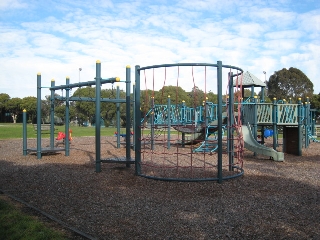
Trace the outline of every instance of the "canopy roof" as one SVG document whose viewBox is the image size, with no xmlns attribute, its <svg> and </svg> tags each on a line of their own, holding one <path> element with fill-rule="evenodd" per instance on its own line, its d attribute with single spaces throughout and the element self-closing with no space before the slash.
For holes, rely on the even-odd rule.
<svg viewBox="0 0 320 240">
<path fill-rule="evenodd" d="M 266 87 L 266 84 L 259 79 L 251 73 L 247 71 L 243 74 L 243 78 L 242 85 L 244 87 Z M 235 86 L 236 80 L 236 78 L 234 78 L 233 81 L 233 86 Z"/>
</svg>

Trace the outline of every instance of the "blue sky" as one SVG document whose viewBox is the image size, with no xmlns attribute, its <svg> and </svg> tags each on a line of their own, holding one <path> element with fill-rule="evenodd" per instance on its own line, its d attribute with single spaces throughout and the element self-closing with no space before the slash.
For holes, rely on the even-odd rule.
<svg viewBox="0 0 320 240">
<path fill-rule="evenodd" d="M 282 68 L 296 67 L 303 71 L 314 84 L 315 95 L 320 93 L 320 84 L 318 78 L 320 71 L 320 0 L 308 0 L 301 1 L 293 0 L 241 0 L 176 0 L 129 1 L 93 0 L 88 1 L 82 0 L 65 1 L 59 0 L 0 0 L 0 93 L 7 93 L 12 97 L 36 96 L 36 74 L 41 71 L 43 86 L 49 86 L 51 79 L 55 79 L 57 85 L 65 84 L 66 75 L 73 82 L 83 81 L 94 81 L 96 60 L 102 60 L 102 74 L 104 78 L 118 76 L 125 79 L 125 66 L 130 65 L 133 71 L 135 65 L 145 66 L 157 64 L 188 62 L 215 63 L 220 60 L 225 64 L 236 66 L 252 73 L 260 79 L 264 81 L 266 70 L 266 78 Z M 185 75 L 181 73 L 179 82 L 185 90 L 190 91 L 192 87 L 191 77 L 201 89 L 204 83 L 203 69 L 195 70 L 194 77 L 188 68 Z M 155 89 L 163 87 L 163 72 L 158 72 L 160 77 L 155 79 Z M 166 84 L 176 85 L 176 72 L 168 78 Z M 208 84 L 215 92 L 214 73 L 212 80 L 208 72 Z M 142 85 L 152 86 L 152 75 Z M 43 90 L 43 95 L 49 94 L 48 90 Z"/>
</svg>

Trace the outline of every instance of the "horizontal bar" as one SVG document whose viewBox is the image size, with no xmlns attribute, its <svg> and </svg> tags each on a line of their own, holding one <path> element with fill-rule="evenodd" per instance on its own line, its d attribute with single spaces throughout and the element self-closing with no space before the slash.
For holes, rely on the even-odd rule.
<svg viewBox="0 0 320 240">
<path fill-rule="evenodd" d="M 52 90 L 69 89 L 76 87 L 89 86 L 95 85 L 96 83 L 96 81 L 89 81 L 87 82 L 82 82 L 70 84 L 63 85 L 50 87 L 49 89 Z M 110 83 L 119 82 L 119 78 L 114 77 L 114 78 L 105 79 L 101 79 L 101 84 L 108 83 Z"/>
<path fill-rule="evenodd" d="M 71 97 L 70 96 L 69 101 L 76 101 L 91 102 L 95 102 L 96 100 L 96 98 L 86 97 Z M 100 101 L 103 102 L 120 103 L 126 103 L 126 99 L 115 99 L 105 98 L 101 98 Z M 66 101 L 66 97 L 56 96 L 55 99 L 62 101 Z"/>
<path fill-rule="evenodd" d="M 150 66 L 142 67 L 136 70 L 138 70 L 139 71 L 148 69 L 159 68 L 168 67 L 185 66 L 205 66 L 214 67 L 218 67 L 218 64 L 202 63 L 176 63 L 174 64 L 170 64 L 154 65 Z M 242 72 L 244 71 L 241 68 L 229 65 L 222 65 L 223 68 L 229 68 L 238 70 Z"/>
</svg>

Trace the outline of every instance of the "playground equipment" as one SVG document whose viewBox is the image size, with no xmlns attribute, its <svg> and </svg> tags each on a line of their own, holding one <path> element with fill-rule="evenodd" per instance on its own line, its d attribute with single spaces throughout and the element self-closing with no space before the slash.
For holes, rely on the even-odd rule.
<svg viewBox="0 0 320 240">
<path fill-rule="evenodd" d="M 238 114 L 234 116 L 234 91 L 238 91 L 241 87 L 241 74 L 243 71 L 237 67 L 222 64 L 220 60 L 215 64 L 201 64 L 197 63 L 169 64 L 150 66 L 144 67 L 136 66 L 136 90 L 135 107 L 136 105 L 135 139 L 136 150 L 135 153 L 135 160 L 136 174 L 148 178 L 175 181 L 216 181 L 221 182 L 224 180 L 238 177 L 243 174 L 242 163 L 242 156 L 243 142 L 240 133 L 241 121 Z M 176 87 L 183 82 L 180 77 L 185 69 L 189 70 L 189 77 L 195 87 L 196 75 L 197 71 L 202 73 L 201 80 L 211 86 L 215 83 L 218 90 L 218 104 L 214 105 L 205 99 L 203 106 L 199 106 L 187 107 L 177 102 L 178 94 L 172 94 L 166 98 L 167 104 L 161 104 L 157 106 L 154 102 L 154 96 L 142 96 L 144 102 L 140 104 L 140 76 L 144 76 L 144 81 L 152 85 L 160 78 L 166 82 L 168 71 L 175 72 L 177 81 Z M 196 148 L 194 144 L 186 145 L 186 134 L 195 134 L 194 141 L 197 142 L 209 141 L 209 137 L 212 132 L 212 126 L 209 124 L 214 121 L 217 123 L 215 127 L 216 139 L 215 152 L 213 149 L 200 151 L 194 151 Z M 223 69 L 230 69 L 228 73 L 229 93 L 231 101 L 223 107 L 222 98 L 222 75 Z M 223 140 L 223 112 L 226 111 L 227 118 L 227 137 Z M 154 130 L 161 125 L 166 129 L 160 137 L 155 138 Z M 141 112 L 149 114 L 149 121 L 143 121 L 141 117 Z M 238 78 L 238 84 L 233 88 L 232 81 L 234 77 Z M 201 133 L 204 133 L 204 138 L 197 140 Z M 232 74 L 231 69 L 238 71 L 236 74 Z M 172 129 L 179 131 L 173 135 Z M 241 110 L 241 105 L 238 105 L 238 109 Z M 145 106 L 139 111 L 141 105 Z M 210 81 L 206 79 L 210 75 Z M 147 136 L 151 133 L 151 139 Z M 186 80 L 186 75 L 182 78 Z M 196 99 L 197 96 L 192 96 Z"/>
<path fill-rule="evenodd" d="M 250 123 L 251 127 L 253 138 L 257 140 L 257 131 L 259 127 L 268 128 L 262 132 L 261 141 L 265 137 L 273 136 L 273 148 L 275 151 L 279 144 L 278 141 L 278 129 L 281 127 L 283 131 L 283 152 L 301 156 L 303 147 L 307 148 L 312 140 L 312 132 L 315 128 L 315 122 L 311 120 L 314 119 L 314 112 L 310 108 L 309 97 L 304 105 L 299 97 L 297 104 L 293 104 L 290 98 L 289 102 L 283 100 L 279 101 L 275 99 L 270 103 L 258 102 L 256 96 L 253 101 L 249 103 L 242 103 L 242 113 L 241 111 L 242 122 Z"/>
<path fill-rule="evenodd" d="M 284 161 L 284 153 L 282 152 L 278 152 L 275 150 L 271 148 L 269 148 L 261 144 L 259 144 L 253 136 L 250 125 L 248 124 L 247 126 L 245 125 L 242 126 L 242 131 L 244 142 L 244 147 L 251 151 L 262 155 L 269 156 L 276 161 Z"/>
<path fill-rule="evenodd" d="M 66 136 L 67 135 L 63 132 L 58 132 L 58 134 L 56 140 L 59 140 L 57 141 L 62 140 L 63 140 L 64 143 Z M 69 129 L 69 142 L 71 142 L 72 138 L 72 131 L 73 130 Z"/>
<path fill-rule="evenodd" d="M 101 98 L 101 85 L 108 83 L 121 82 L 118 77 L 103 79 L 101 76 L 101 61 L 96 61 L 96 74 L 95 81 L 82 82 L 71 84 L 68 76 L 66 79 L 66 85 L 55 86 L 55 81 L 52 79 L 50 88 L 51 94 L 51 120 L 50 143 L 50 148 L 43 148 L 41 145 L 41 131 L 37 131 L 37 148 L 35 149 L 27 148 L 26 120 L 24 120 L 23 129 L 23 154 L 26 155 L 30 152 L 37 152 L 37 158 L 41 159 L 43 153 L 51 152 L 64 151 L 66 156 L 69 156 L 69 138 L 65 138 L 65 148 L 58 148 L 54 147 L 54 101 L 55 99 L 66 102 L 65 123 L 65 133 L 69 132 L 69 101 L 88 101 L 95 102 L 96 107 L 95 118 L 95 130 L 96 164 L 96 171 L 101 172 L 101 162 L 109 162 L 108 159 L 101 159 L 100 120 L 101 102 L 126 103 L 126 114 L 129 120 L 130 118 L 130 66 L 126 66 L 126 99 L 117 99 Z M 96 86 L 96 98 L 80 97 L 70 97 L 69 94 L 71 89 L 77 87 L 81 87 L 84 86 Z M 37 73 L 37 123 L 38 129 L 41 129 L 41 74 Z M 125 160 L 120 162 L 126 163 L 128 167 L 132 162 L 130 154 L 130 145 L 126 147 L 126 156 Z M 54 94 L 56 90 L 65 90 L 66 93 L 65 97 L 55 97 Z M 126 128 L 127 137 L 126 138 L 126 142 L 130 143 L 130 124 L 128 121 Z"/>
<path fill-rule="evenodd" d="M 289 149 L 297 149 L 300 155 L 303 143 L 306 148 L 314 135 L 314 123 L 309 101 L 303 106 L 300 99 L 297 104 L 275 101 L 269 104 L 258 102 L 256 97 L 251 97 L 249 101 L 242 102 L 240 95 L 235 93 L 243 92 L 243 87 L 248 85 L 242 85 L 243 71 L 238 67 L 223 65 L 220 60 L 216 64 L 194 63 L 172 64 L 157 65 L 144 67 L 136 66 L 135 71 L 135 83 L 133 87 L 133 123 L 134 129 L 133 144 L 131 144 L 131 136 L 130 121 L 126 121 L 126 134 L 120 134 L 120 125 L 117 126 L 116 139 L 125 138 L 126 144 L 126 154 L 125 158 L 107 159 L 101 159 L 100 108 L 101 102 L 112 102 L 117 104 L 117 111 L 120 103 L 125 103 L 127 119 L 130 119 L 130 67 L 126 66 L 126 99 L 120 99 L 118 86 L 116 99 L 107 99 L 101 98 L 101 84 L 119 82 L 118 78 L 101 79 L 101 63 L 97 60 L 95 81 L 91 81 L 72 84 L 66 78 L 66 84 L 61 86 L 55 86 L 54 81 L 51 82 L 51 116 L 54 116 L 54 91 L 62 89 L 66 90 L 66 97 L 55 98 L 66 102 L 66 124 L 65 133 L 69 132 L 69 101 L 91 101 L 96 103 L 95 145 L 96 149 L 96 172 L 101 172 L 101 163 L 125 163 L 127 167 L 134 163 L 136 175 L 148 178 L 175 181 L 216 181 L 220 183 L 225 180 L 242 176 L 243 148 L 245 147 L 258 154 L 263 154 L 272 158 L 276 161 L 283 161 L 283 154 L 275 151 L 278 143 L 277 130 L 279 126 L 283 127 L 284 141 L 284 152 L 291 153 Z M 200 105 L 194 101 L 193 106 L 186 106 L 185 102 L 179 103 L 177 92 L 167 97 L 162 97 L 159 104 L 155 104 L 154 91 L 155 82 L 159 82 L 159 78 L 166 82 L 169 69 L 175 74 L 177 88 L 189 77 L 194 87 L 196 81 L 204 81 L 205 95 L 208 90 L 207 86 L 216 84 L 218 99 L 216 104 L 210 103 L 206 97 Z M 65 155 L 69 156 L 69 147 L 70 137 L 65 137 L 65 148 L 53 148 L 54 132 L 50 131 L 50 145 L 48 149 L 41 147 L 41 131 L 37 131 L 37 148 L 33 150 L 27 148 L 26 125 L 26 117 L 24 112 L 23 149 L 24 156 L 31 151 L 36 151 L 39 160 L 41 153 L 65 150 Z M 89 86 L 96 85 L 96 96 L 92 98 L 69 97 L 69 90 L 74 87 Z M 257 130 L 260 126 L 262 138 L 270 136 L 273 130 L 273 148 L 268 148 L 257 142 Z M 37 127 L 41 127 L 41 77 L 39 73 L 37 79 L 38 84 Z M 225 104 L 222 99 L 222 73 L 224 69 L 229 70 L 227 79 L 228 85 L 227 98 Z M 144 75 L 144 83 L 152 82 L 151 97 L 141 95 L 140 79 Z M 299 146 L 293 146 L 290 141 L 293 132 L 296 137 L 295 141 Z M 135 160 L 131 159 L 130 152 L 132 146 L 135 152 Z M 183 75 L 183 69 L 189 69 L 189 73 Z M 197 97 L 194 92 L 192 97 L 195 101 Z M 250 125 L 242 126 L 242 121 Z M 54 128 L 53 121 L 50 128 Z M 235 75 L 231 70 L 236 70 Z"/>
</svg>

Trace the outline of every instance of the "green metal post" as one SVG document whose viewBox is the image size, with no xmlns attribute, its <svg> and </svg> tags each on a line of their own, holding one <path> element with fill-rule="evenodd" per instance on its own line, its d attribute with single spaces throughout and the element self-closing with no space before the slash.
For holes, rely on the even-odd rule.
<svg viewBox="0 0 320 240">
<path fill-rule="evenodd" d="M 133 109 L 133 148 L 134 152 L 136 150 L 135 145 L 135 134 L 136 134 L 134 129 L 136 124 L 136 110 L 135 112 L 136 108 L 135 104 L 136 98 L 136 92 L 135 92 L 136 90 L 135 83 L 133 83 L 133 105 L 132 103 Z"/>
<path fill-rule="evenodd" d="M 257 96 L 254 96 L 254 114 L 253 112 L 254 117 L 253 128 L 252 126 L 253 136 L 256 141 L 257 139 Z M 254 156 L 258 155 L 256 154 L 258 153 L 254 152 Z"/>
<path fill-rule="evenodd" d="M 298 156 L 302 156 L 302 134 L 303 136 L 302 129 L 302 123 L 303 125 L 302 120 L 303 116 L 302 115 L 302 105 L 301 98 L 298 98 L 298 146 L 299 144 L 298 149 Z"/>
<path fill-rule="evenodd" d="M 273 98 L 273 107 L 272 111 L 273 110 L 272 114 L 273 124 L 273 149 L 275 149 L 276 151 L 277 145 L 277 119 L 278 121 L 277 116 L 277 107 L 278 107 L 277 105 L 276 98 Z"/>
<path fill-rule="evenodd" d="M 209 124 L 208 117 L 207 112 L 208 114 L 208 108 L 207 101 L 203 101 L 204 110 L 203 113 L 205 114 L 203 114 L 205 125 L 205 134 L 206 132 L 205 139 L 205 144 L 206 148 L 209 148 L 209 144 L 208 143 L 209 139 L 207 138 L 209 138 L 207 134 L 209 131 Z"/>
<path fill-rule="evenodd" d="M 311 126 L 310 105 L 309 97 L 307 97 L 307 100 L 305 104 L 305 147 L 307 148 L 309 146 L 310 142 L 309 133 L 311 133 Z"/>
<path fill-rule="evenodd" d="M 54 147 L 54 96 L 55 90 L 49 90 L 51 91 L 50 102 L 50 148 L 53 149 Z M 51 81 L 51 87 L 54 87 L 55 85 L 55 81 L 53 78 Z"/>
<path fill-rule="evenodd" d="M 135 114 L 135 119 L 136 117 L 134 129 L 135 135 L 135 145 L 136 149 L 135 154 L 135 174 L 140 176 L 141 172 L 141 119 L 140 100 L 140 70 L 139 72 L 140 66 L 138 65 L 136 66 L 135 67 Z"/>
<path fill-rule="evenodd" d="M 169 94 L 168 98 L 167 107 L 167 111 L 168 127 L 168 133 L 167 133 L 168 135 L 167 148 L 170 149 L 170 137 L 171 121 L 171 99 Z"/>
<path fill-rule="evenodd" d="M 117 148 L 120 148 L 120 104 L 118 101 L 116 104 L 116 114 L 117 130 Z M 116 98 L 117 100 L 120 99 L 120 89 L 118 84 L 116 87 Z"/>
<path fill-rule="evenodd" d="M 131 136 L 130 138 L 131 131 L 130 129 L 131 125 L 130 106 L 131 102 L 130 98 L 130 94 L 131 76 L 131 69 L 129 65 L 127 65 L 126 68 L 126 159 L 127 161 L 131 161 L 131 140 L 130 142 Z M 127 162 L 126 167 L 130 167 L 130 164 L 128 163 Z"/>
<path fill-rule="evenodd" d="M 65 156 L 69 156 L 70 143 L 69 138 L 69 102 L 70 88 L 68 87 L 64 90 L 66 90 L 66 98 L 65 119 Z M 69 77 L 66 77 L 66 85 L 68 85 L 70 84 L 70 80 Z"/>
<path fill-rule="evenodd" d="M 228 142 L 227 149 L 228 147 L 229 166 L 229 171 L 233 171 L 234 155 L 234 138 L 233 134 L 234 118 L 234 107 L 233 109 L 234 104 L 234 100 L 233 81 L 233 74 L 234 73 L 230 72 L 228 74 L 229 85 L 228 83 L 229 89 L 228 88 L 229 95 L 228 100 L 229 98 L 228 107 L 228 121 L 227 128 Z"/>
<path fill-rule="evenodd" d="M 152 110 L 151 115 L 151 135 L 150 133 L 151 137 L 151 149 L 154 150 L 154 145 L 155 129 L 155 119 L 154 110 L 155 112 L 154 105 L 154 97 L 151 97 L 151 106 Z"/>
<path fill-rule="evenodd" d="M 38 73 L 37 76 L 37 159 L 41 159 L 42 155 L 41 150 L 41 73 Z"/>
<path fill-rule="evenodd" d="M 261 97 L 260 102 L 263 103 L 265 102 L 265 87 L 261 87 Z"/>
<path fill-rule="evenodd" d="M 185 106 L 185 102 L 183 99 L 182 104 L 182 110 L 181 108 L 182 112 L 182 124 L 185 124 L 186 120 L 186 111 Z M 185 145 L 185 132 L 182 132 L 182 146 L 184 149 Z"/>
<path fill-rule="evenodd" d="M 96 63 L 96 100 L 95 119 L 95 140 L 96 160 L 96 172 L 101 172 L 101 150 L 100 127 L 100 116 L 101 100 L 100 102 L 101 94 L 101 64 L 100 60 L 97 60 Z"/>
<path fill-rule="evenodd" d="M 217 80 L 218 100 L 218 183 L 222 183 L 223 176 L 222 175 L 222 94 L 223 96 L 222 87 L 222 61 L 217 61 Z"/>
<path fill-rule="evenodd" d="M 26 156 L 27 154 L 27 120 L 26 109 L 24 109 L 23 112 L 23 155 Z"/>
</svg>

